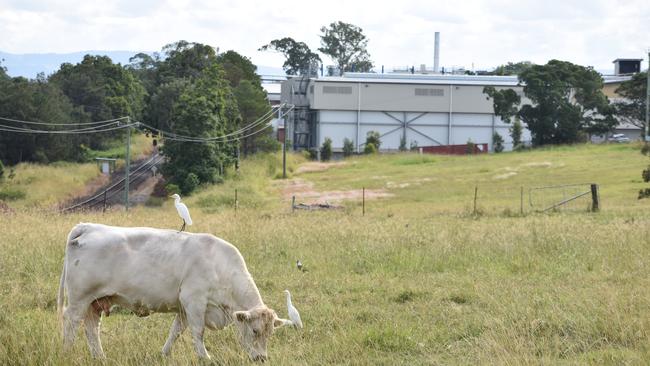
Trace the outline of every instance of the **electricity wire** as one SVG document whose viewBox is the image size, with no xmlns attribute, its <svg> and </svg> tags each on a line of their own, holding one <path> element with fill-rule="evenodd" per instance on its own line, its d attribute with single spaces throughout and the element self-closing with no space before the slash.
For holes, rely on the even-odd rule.
<svg viewBox="0 0 650 366">
<path fill-rule="evenodd" d="M 87 122 L 77 123 L 57 123 L 47 122 L 27 121 L 23 120 L 0 117 L 0 120 L 19 123 L 37 125 L 60 126 L 73 126 L 90 125 L 94 125 L 111 122 L 116 122 L 129 118 L 127 117 L 122 117 L 111 119 L 100 121 Z"/>
</svg>

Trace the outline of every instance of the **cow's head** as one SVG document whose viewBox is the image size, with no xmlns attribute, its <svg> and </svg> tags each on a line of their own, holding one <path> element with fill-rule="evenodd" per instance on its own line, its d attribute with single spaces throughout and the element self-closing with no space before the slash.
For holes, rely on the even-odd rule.
<svg viewBox="0 0 650 366">
<path fill-rule="evenodd" d="M 278 318 L 275 311 L 265 306 L 245 311 L 238 311 L 234 312 L 235 319 L 234 323 L 236 324 L 240 338 L 241 343 L 248 353 L 251 359 L 257 361 L 266 361 L 267 357 L 267 341 L 275 329 L 291 323 L 287 320 Z"/>
</svg>

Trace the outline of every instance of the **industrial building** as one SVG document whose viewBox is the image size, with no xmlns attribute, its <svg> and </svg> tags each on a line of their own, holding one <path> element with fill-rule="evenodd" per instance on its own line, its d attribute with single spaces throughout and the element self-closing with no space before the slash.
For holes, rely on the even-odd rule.
<svg viewBox="0 0 650 366">
<path fill-rule="evenodd" d="M 295 77 L 282 84 L 281 101 L 297 106 L 286 122 L 287 135 L 295 149 L 306 149 L 319 147 L 327 137 L 332 139 L 334 151 L 340 151 L 346 138 L 352 141 L 357 151 L 362 151 L 368 131 L 375 131 L 381 134 L 381 151 L 398 150 L 401 140 L 405 140 L 407 147 L 415 146 L 422 147 L 464 145 L 469 141 L 492 150 L 492 133 L 499 133 L 505 141 L 505 150 L 513 149 L 509 131 L 511 125 L 503 122 L 499 117 L 494 115 L 492 103 L 483 92 L 485 85 L 497 88 L 511 88 L 521 95 L 524 103 L 528 102 L 524 97 L 516 76 L 427 75 L 400 74 L 347 73 L 339 77 L 321 77 L 317 78 Z M 530 141 L 530 132 L 525 129 L 521 140 Z"/>
<path fill-rule="evenodd" d="M 523 94 L 523 88 L 518 82 L 517 76 L 489 76 L 438 74 L 434 65 L 433 73 L 346 73 L 342 76 L 306 77 L 293 77 L 284 82 L 281 89 L 281 101 L 295 106 L 294 112 L 287 116 L 286 133 L 294 149 L 311 149 L 320 147 L 326 138 L 332 139 L 334 151 L 341 151 L 344 139 L 352 140 L 357 152 L 362 151 L 368 131 L 380 132 L 382 151 L 398 150 L 403 139 L 406 147 L 426 147 L 425 151 L 446 151 L 438 147 L 448 147 L 448 152 L 460 151 L 453 146 L 464 145 L 469 141 L 488 151 L 493 151 L 492 137 L 495 132 L 503 136 L 505 151 L 513 148 L 509 131 L 511 124 L 504 123 L 494 112 L 492 103 L 483 92 L 483 87 L 492 86 L 498 89 L 509 88 L 515 90 L 522 98 L 522 103 L 531 103 Z M 614 61 L 617 74 L 603 76 L 604 83 L 603 92 L 612 101 L 622 100 L 614 91 L 623 82 L 631 79 L 630 73 L 640 70 L 640 59 L 618 59 Z M 639 139 L 644 131 L 630 122 L 622 122 L 613 133 L 625 133 L 630 139 Z M 530 132 L 524 127 L 522 139 L 525 143 L 531 140 Z M 607 140 L 607 136 L 592 136 L 593 143 Z"/>
</svg>

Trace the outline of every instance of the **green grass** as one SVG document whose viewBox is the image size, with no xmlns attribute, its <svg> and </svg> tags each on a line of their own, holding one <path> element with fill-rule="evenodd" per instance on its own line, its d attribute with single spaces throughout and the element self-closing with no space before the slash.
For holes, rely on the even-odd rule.
<svg viewBox="0 0 650 366">
<path fill-rule="evenodd" d="M 244 161 L 239 179 L 228 179 L 225 184 L 208 187 L 187 200 L 195 223 L 192 232 L 210 232 L 235 244 L 242 253 L 267 305 L 287 316 L 282 290 L 289 289 L 305 323 L 305 330 L 281 329 L 270 339 L 268 352 L 274 364 L 430 365 L 505 364 L 600 365 L 645 364 L 650 357 L 650 215 L 649 202 L 636 200 L 640 171 L 647 162 L 632 146 L 563 147 L 522 153 L 467 157 L 427 157 L 400 155 L 356 158 L 324 172 L 299 174 L 323 189 L 347 189 L 362 186 L 386 188 L 386 181 L 409 182 L 432 176 L 453 182 L 440 189 L 434 180 L 388 190 L 396 196 L 367 202 L 365 217 L 355 202 L 343 202 L 349 209 L 333 212 L 290 212 L 289 203 L 280 198 L 276 179 L 278 158 L 260 157 Z M 0 249 L 0 364 L 92 364 L 82 330 L 73 350 L 63 353 L 55 300 L 67 232 L 80 221 L 119 225 L 176 228 L 180 223 L 172 204 L 166 201 L 161 207 L 138 207 L 128 212 L 58 214 L 22 210 L 2 216 Z M 504 215 L 499 205 L 507 200 L 494 198 L 493 211 L 487 197 L 483 216 L 467 215 L 467 201 L 476 183 L 505 187 L 595 180 L 602 185 L 603 210 L 597 214 L 575 209 L 548 214 Z M 102 342 L 110 364 L 198 364 L 188 332 L 179 339 L 169 361 L 158 355 L 174 316 L 162 313 L 141 319 L 127 313 L 116 313 L 102 321 Z M 220 332 L 206 332 L 206 346 L 217 364 L 245 364 L 249 362 L 236 340 L 232 327 Z M 518 167 L 518 175 L 494 181 L 490 178 L 505 167 Z M 241 192 L 239 208 L 236 213 L 228 199 L 236 188 Z M 309 272 L 296 271 L 295 260 L 300 258 Z M 550 166 L 524 164 L 550 161 Z"/>
<path fill-rule="evenodd" d="M 109 146 L 103 150 L 91 150 L 90 155 L 90 159 L 101 158 L 112 158 L 124 160 L 126 155 L 126 142 L 124 137 L 124 141 L 116 140 L 111 142 Z M 147 137 L 143 134 L 139 133 L 134 133 L 131 138 L 131 152 L 132 158 L 137 158 L 151 151 L 152 147 L 152 138 Z"/>
<path fill-rule="evenodd" d="M 0 201 L 8 201 L 9 206 L 16 208 L 51 208 L 58 203 L 71 199 L 78 193 L 92 180 L 100 176 L 100 171 L 96 162 L 80 164 L 65 162 L 56 162 L 48 165 L 32 163 L 22 163 L 10 168 L 5 168 L 5 178 L 0 184 Z M 131 148 L 134 159 L 144 154 L 150 150 L 150 139 L 141 134 L 137 134 L 133 136 Z M 95 157 L 107 157 L 124 159 L 125 145 L 115 142 L 116 146 L 104 151 L 93 151 L 91 155 Z M 123 166 L 124 160 L 118 161 L 118 166 Z M 11 168 L 15 176 L 9 178 Z"/>
</svg>

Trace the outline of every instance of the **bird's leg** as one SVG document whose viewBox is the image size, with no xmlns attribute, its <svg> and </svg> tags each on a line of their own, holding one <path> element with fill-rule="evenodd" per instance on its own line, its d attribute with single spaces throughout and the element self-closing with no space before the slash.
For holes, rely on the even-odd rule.
<svg viewBox="0 0 650 366">
<path fill-rule="evenodd" d="M 180 232 L 184 231 L 185 227 L 186 227 L 186 223 L 184 219 L 183 220 L 183 224 L 180 230 L 178 231 Z"/>
</svg>

